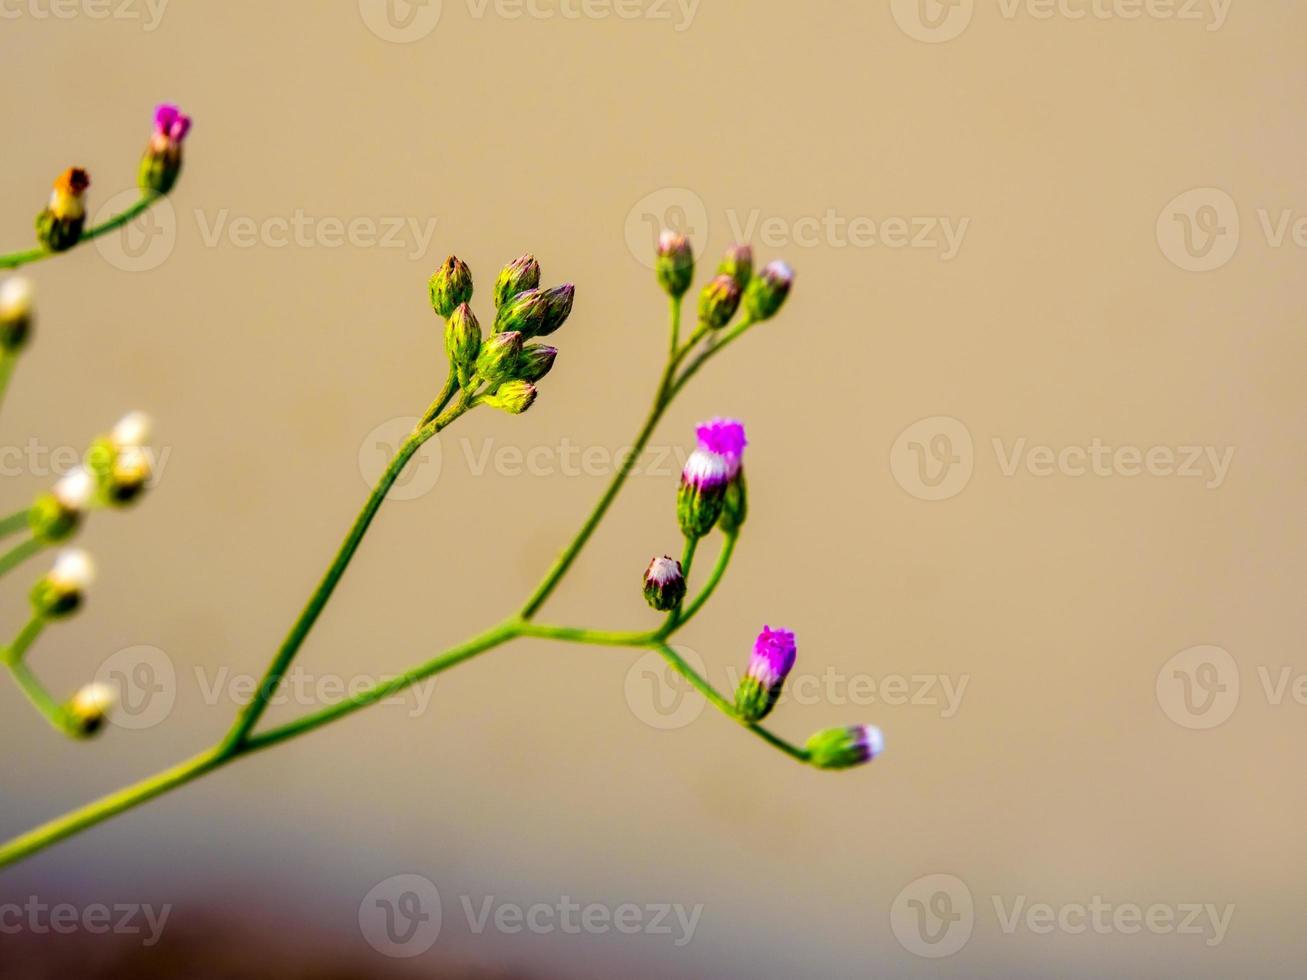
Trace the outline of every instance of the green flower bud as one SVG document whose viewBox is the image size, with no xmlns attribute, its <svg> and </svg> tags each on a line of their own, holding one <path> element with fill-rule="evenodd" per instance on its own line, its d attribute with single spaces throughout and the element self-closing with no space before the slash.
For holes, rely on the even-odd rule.
<svg viewBox="0 0 1307 980">
<path fill-rule="evenodd" d="M 495 332 L 517 332 L 526 338 L 534 337 L 540 333 L 548 314 L 549 300 L 544 290 L 536 288 L 521 293 L 506 302 L 498 311 L 495 324 Z"/>
<path fill-rule="evenodd" d="M 138 169 L 138 185 L 143 192 L 155 194 L 167 194 L 175 184 L 182 168 L 182 145 L 190 130 L 192 120 L 175 105 L 165 104 L 157 107 L 155 115 L 155 128 Z"/>
<path fill-rule="evenodd" d="M 470 386 L 471 378 L 475 370 L 477 358 L 481 347 L 482 337 L 481 329 L 476 317 L 467 303 L 463 303 L 455 310 L 446 323 L 444 340 L 446 352 L 452 366 L 456 372 L 460 385 L 466 389 Z"/>
<path fill-rule="evenodd" d="M 793 283 L 794 273 L 788 264 L 782 261 L 777 261 L 769 264 L 757 277 L 753 278 L 745 292 L 744 302 L 751 319 L 757 322 L 763 321 L 775 316 L 785 302 Z"/>
<path fill-rule="evenodd" d="M 516 379 L 531 382 L 537 382 L 545 377 L 552 369 L 558 352 L 557 348 L 541 344 L 528 344 L 523 348 L 516 371 Z"/>
<path fill-rule="evenodd" d="M 570 282 L 544 290 L 545 302 L 545 315 L 536 336 L 548 336 L 557 331 L 569 317 L 573 307 L 575 288 Z"/>
<path fill-rule="evenodd" d="M 500 272 L 494 288 L 494 301 L 496 310 L 520 294 L 538 287 L 541 279 L 541 269 L 534 257 L 528 254 L 513 261 Z"/>
<path fill-rule="evenodd" d="M 460 304 L 471 302 L 474 288 L 472 276 L 469 267 L 455 256 L 449 256 L 429 281 L 429 288 L 432 307 L 441 318 L 448 318 Z"/>
<path fill-rule="evenodd" d="M 727 251 L 718 269 L 718 274 L 730 276 L 742 290 L 747 287 L 752 277 L 753 265 L 753 253 L 751 247 L 746 244 L 737 243 L 731 246 Z"/>
<path fill-rule="evenodd" d="M 502 410 L 514 415 L 522 414 L 529 409 L 536 399 L 538 392 L 535 386 L 529 382 L 520 380 L 512 380 L 500 385 L 495 394 L 484 398 L 485 404 Z"/>
<path fill-rule="evenodd" d="M 491 385 L 500 384 L 514 377 L 523 346 L 523 335 L 515 331 L 495 334 L 482 344 L 475 363 L 475 373 L 482 380 Z"/>
<path fill-rule="evenodd" d="M 35 539 L 45 544 L 55 544 L 66 540 L 74 534 L 79 526 L 96 488 L 96 478 L 90 470 L 84 467 L 77 467 L 69 472 L 56 483 L 53 489 L 38 496 L 29 512 L 29 525 Z"/>
<path fill-rule="evenodd" d="M 92 683 L 81 688 L 68 703 L 64 709 L 72 734 L 78 737 L 87 738 L 101 730 L 116 699 L 115 691 L 107 685 L 100 683 Z"/>
<path fill-rule="evenodd" d="M 35 225 L 38 240 L 43 247 L 52 252 L 67 251 L 80 241 L 86 218 L 84 194 L 90 183 L 89 174 L 80 168 L 68 168 L 56 181 L 47 207 L 37 215 Z"/>
<path fill-rule="evenodd" d="M 693 279 L 695 263 L 692 248 L 686 236 L 666 229 L 661 233 L 657 247 L 655 271 L 658 282 L 670 296 L 678 299 L 688 291 Z"/>
<path fill-rule="evenodd" d="M 728 534 L 737 534 L 747 517 L 747 489 L 743 468 L 736 475 L 727 486 L 725 493 L 719 525 L 722 531 Z"/>
<path fill-rule="evenodd" d="M 681 563 L 668 556 L 654 558 L 646 570 L 643 580 L 643 593 L 649 605 L 656 611 L 667 612 L 677 608 L 685 598 L 687 587 Z"/>
<path fill-rule="evenodd" d="M 30 335 L 33 321 L 33 288 L 30 280 L 21 276 L 12 276 L 0 282 L 0 351 L 11 354 L 20 350 L 26 343 Z"/>
<path fill-rule="evenodd" d="M 57 619 L 67 617 L 77 610 L 83 602 L 86 590 L 94 579 L 94 566 L 88 554 L 78 549 L 66 549 L 58 554 L 52 569 L 37 582 L 31 591 L 30 598 L 35 614 L 42 619 Z"/>
<path fill-rule="evenodd" d="M 108 437 L 102 437 L 92 442 L 87 455 L 87 466 L 94 475 L 100 500 L 109 506 L 122 507 L 138 499 L 148 484 L 152 471 L 149 456 L 142 447 L 135 445 L 117 445 Z"/>
<path fill-rule="evenodd" d="M 728 275 L 718 275 L 702 292 L 699 305 L 699 317 L 701 322 L 714 329 L 719 329 L 725 326 L 735 314 L 740 304 L 741 290 L 735 279 Z"/>
<path fill-rule="evenodd" d="M 879 756 L 884 751 L 884 738 L 880 729 L 870 725 L 859 725 L 843 728 L 834 728 L 821 731 L 813 735 L 806 744 L 810 764 L 817 768 L 831 770 L 845 769 L 866 763 Z"/>
</svg>

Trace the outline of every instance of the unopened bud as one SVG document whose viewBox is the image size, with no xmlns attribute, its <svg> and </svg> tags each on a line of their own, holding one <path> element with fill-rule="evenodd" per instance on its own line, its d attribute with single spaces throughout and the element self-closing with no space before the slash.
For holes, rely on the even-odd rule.
<svg viewBox="0 0 1307 980">
<path fill-rule="evenodd" d="M 79 465 L 61 478 L 51 490 L 38 496 L 29 513 L 29 525 L 35 539 L 45 544 L 55 544 L 66 540 L 74 534 L 80 524 L 86 508 L 95 493 L 97 480 L 90 470 Z"/>
<path fill-rule="evenodd" d="M 457 375 L 460 385 L 467 389 L 470 385 L 472 376 L 475 371 L 477 358 L 481 348 L 482 334 L 478 320 L 467 303 L 462 303 L 451 315 L 447 321 L 444 338 L 445 349 L 451 364 Z"/>
<path fill-rule="evenodd" d="M 678 608 L 688 591 L 681 563 L 667 556 L 653 558 L 643 577 L 643 591 L 648 604 L 657 611 L 666 612 Z"/>
<path fill-rule="evenodd" d="M 551 371 L 558 353 L 558 349 L 547 345 L 533 343 L 525 346 L 520 356 L 516 372 L 516 379 L 531 382 L 537 382 L 545 377 Z"/>
<path fill-rule="evenodd" d="M 73 247 L 81 238 L 86 216 L 84 195 L 91 182 L 85 170 L 78 168 L 69 168 L 56 180 L 48 205 L 36 218 L 36 229 L 38 242 L 49 251 L 60 252 Z"/>
<path fill-rule="evenodd" d="M 544 290 L 533 288 L 519 294 L 506 302 L 498 311 L 495 324 L 495 332 L 517 332 L 527 339 L 540 334 L 548 313 L 549 299 Z"/>
<path fill-rule="evenodd" d="M 719 329 L 725 326 L 735 314 L 740 304 L 741 290 L 735 279 L 728 275 L 718 275 L 701 293 L 699 307 L 699 317 L 701 322 L 714 329 Z"/>
<path fill-rule="evenodd" d="M 21 349 L 29 338 L 33 321 L 33 287 L 30 280 L 22 276 L 11 276 L 0 282 L 0 352 L 13 353 Z"/>
<path fill-rule="evenodd" d="M 748 665 L 746 674 L 740 683 L 735 696 L 735 707 L 742 719 L 753 724 L 760 721 L 770 713 L 779 698 L 785 681 L 794 665 L 797 651 L 794 634 L 786 630 L 772 630 L 766 626 L 757 638 Z"/>
<path fill-rule="evenodd" d="M 538 392 L 535 386 L 528 381 L 512 380 L 501 385 L 493 395 L 487 396 L 484 400 L 486 404 L 514 415 L 522 414 L 530 408 L 536 399 Z"/>
<path fill-rule="evenodd" d="M 567 320 L 572 312 L 575 290 L 574 284 L 566 283 L 559 286 L 552 287 L 544 291 L 545 303 L 545 315 L 535 336 L 549 336 L 558 330 Z"/>
<path fill-rule="evenodd" d="M 449 256 L 429 281 L 429 290 L 432 307 L 440 317 L 446 319 L 451 316 L 458 306 L 471 301 L 474 289 L 472 275 L 468 266 L 455 256 Z"/>
<path fill-rule="evenodd" d="M 724 533 L 731 535 L 737 534 L 747 518 L 747 487 L 742 467 L 726 487 L 719 526 Z"/>
<path fill-rule="evenodd" d="M 145 489 L 152 474 L 150 458 L 145 449 L 137 445 L 119 445 L 107 438 L 94 441 L 87 454 L 87 463 L 95 477 L 100 500 L 111 506 L 119 507 L 124 506 L 138 499 Z"/>
<path fill-rule="evenodd" d="M 767 320 L 776 315 L 787 299 L 794 280 L 794 272 L 785 261 L 774 261 L 764 268 L 760 274 L 751 281 L 745 292 L 744 302 L 749 315 L 755 322 Z"/>
<path fill-rule="evenodd" d="M 494 334 L 481 345 L 475 364 L 475 373 L 482 380 L 493 386 L 514 378 L 523 345 L 523 337 L 518 331 Z"/>
<path fill-rule="evenodd" d="M 89 555 L 80 549 L 65 549 L 57 555 L 53 568 L 40 579 L 33 588 L 30 597 L 34 611 L 40 618 L 53 619 L 65 617 L 76 611 L 82 603 L 87 589 L 94 579 L 94 566 Z"/>
<path fill-rule="evenodd" d="M 497 279 L 494 289 L 494 301 L 496 310 L 520 294 L 538 287 L 541 279 L 541 268 L 533 256 L 529 254 L 517 259 L 502 269 Z"/>
<path fill-rule="evenodd" d="M 867 763 L 884 752 L 884 735 L 878 727 L 870 725 L 858 725 L 844 728 L 834 728 L 821 731 L 813 735 L 806 744 L 810 764 L 817 768 L 832 770 L 844 769 Z"/>
<path fill-rule="evenodd" d="M 695 262 L 691 245 L 687 237 L 671 230 L 663 230 L 658 241 L 655 265 L 655 271 L 658 282 L 671 297 L 679 299 L 688 291 L 693 279 Z"/>
<path fill-rule="evenodd" d="M 167 194 L 175 185 L 182 167 L 182 145 L 191 127 L 191 118 L 181 112 L 177 105 L 163 104 L 156 108 L 153 133 L 138 169 L 138 185 L 142 191 L 160 195 Z"/>
<path fill-rule="evenodd" d="M 718 269 L 718 274 L 730 276 L 742 290 L 747 287 L 752 277 L 753 267 L 753 252 L 751 247 L 746 244 L 738 243 L 731 246 L 727 251 Z"/>
<path fill-rule="evenodd" d="M 696 428 L 698 445 L 684 466 L 678 497 L 677 514 L 681 530 L 687 537 L 698 538 L 707 534 L 716 524 L 723 511 L 727 489 L 741 471 L 743 452 L 747 445 L 744 426 L 736 420 L 717 418 Z"/>
<path fill-rule="evenodd" d="M 116 692 L 106 684 L 96 682 L 85 686 L 78 691 L 65 707 L 65 712 L 71 729 L 71 733 L 79 737 L 89 737 L 100 731 L 107 719 L 109 712 L 116 701 Z"/>
</svg>

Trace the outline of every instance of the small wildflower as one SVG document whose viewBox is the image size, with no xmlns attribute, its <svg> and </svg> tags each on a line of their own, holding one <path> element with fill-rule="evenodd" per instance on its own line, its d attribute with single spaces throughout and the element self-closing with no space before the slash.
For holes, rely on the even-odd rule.
<svg viewBox="0 0 1307 980">
<path fill-rule="evenodd" d="M 429 289 L 431 304 L 436 313 L 443 319 L 448 319 L 461 304 L 470 303 L 473 296 L 474 286 L 472 275 L 468 266 L 455 256 L 449 256 L 429 281 Z"/>
<path fill-rule="evenodd" d="M 534 335 L 542 337 L 551 335 L 564 325 L 571 314 L 574 302 L 575 288 L 570 282 L 544 290 L 545 304 L 545 313 L 540 327 Z"/>
<path fill-rule="evenodd" d="M 182 167 L 182 144 L 190 130 L 192 120 L 175 105 L 163 104 L 156 108 L 153 133 L 138 170 L 138 185 L 142 191 L 160 195 L 167 194 L 175 185 Z"/>
<path fill-rule="evenodd" d="M 882 754 L 884 750 L 884 735 L 878 727 L 870 725 L 857 725 L 852 727 L 827 729 L 814 734 L 806 744 L 810 764 L 821 769 L 844 769 L 867 763 Z"/>
<path fill-rule="evenodd" d="M 482 334 L 478 320 L 467 303 L 462 303 L 447 320 L 444 337 L 445 349 L 459 382 L 465 389 L 469 387 L 481 346 Z"/>
<path fill-rule="evenodd" d="M 148 442 L 153 426 L 153 421 L 149 415 L 141 411 L 132 411 L 120 419 L 113 428 L 110 435 L 111 442 L 118 448 L 133 447 L 142 447 Z"/>
<path fill-rule="evenodd" d="M 95 492 L 97 479 L 86 466 L 78 466 L 71 470 L 60 479 L 51 490 L 39 495 L 29 513 L 29 525 L 35 538 L 44 544 L 55 544 L 66 540 L 75 533 Z"/>
<path fill-rule="evenodd" d="M 655 266 L 656 277 L 666 292 L 675 299 L 679 299 L 688 291 L 693 279 L 695 262 L 691 245 L 686 236 L 670 230 L 664 230 L 660 236 L 657 247 Z"/>
<path fill-rule="evenodd" d="M 737 243 L 732 245 L 727 251 L 718 269 L 718 274 L 728 276 L 734 280 L 742 291 L 747 287 L 752 277 L 753 263 L 753 252 L 751 247 L 746 244 Z"/>
<path fill-rule="evenodd" d="M 716 277 L 701 293 L 699 308 L 700 321 L 713 329 L 719 329 L 725 326 L 735 314 L 741 301 L 741 289 L 735 279 L 728 275 L 723 274 Z"/>
<path fill-rule="evenodd" d="M 766 626 L 756 639 L 745 677 L 741 681 L 735 696 L 736 710 L 745 721 L 755 723 L 766 717 L 776 704 L 785 681 L 794 665 L 796 657 L 795 634 L 786 630 L 774 630 Z"/>
<path fill-rule="evenodd" d="M 96 439 L 87 452 L 87 464 L 93 476 L 100 501 L 111 506 L 123 506 L 134 501 L 142 494 L 152 474 L 151 459 L 144 446 L 149 437 L 153 422 L 145 412 L 134 411 L 123 417 L 114 427 L 110 434 Z"/>
<path fill-rule="evenodd" d="M 794 272 L 785 261 L 775 261 L 766 266 L 760 274 L 752 280 L 745 292 L 744 303 L 751 318 L 755 321 L 763 321 L 771 318 L 777 314 L 787 299 L 794 280 Z"/>
<path fill-rule="evenodd" d="M 657 611 L 664 612 L 670 611 L 678 607 L 685 598 L 687 586 L 680 562 L 668 556 L 654 557 L 643 576 L 643 591 L 648 604 Z"/>
<path fill-rule="evenodd" d="M 31 601 L 36 615 L 48 619 L 63 618 L 75 612 L 83 602 L 86 590 L 94 580 L 94 565 L 89 555 L 80 549 L 71 548 L 59 551 L 52 569 L 37 582 L 31 593 Z"/>
<path fill-rule="evenodd" d="M 485 404 L 502 410 L 514 415 L 522 414 L 530 408 L 536 399 L 538 391 L 534 385 L 529 382 L 520 380 L 511 380 L 500 385 L 495 393 L 485 398 Z"/>
<path fill-rule="evenodd" d="M 105 684 L 96 682 L 86 685 L 77 692 L 64 708 L 73 734 L 79 737 L 89 737 L 97 733 L 103 726 L 110 711 L 117 699 L 114 689 Z"/>
<path fill-rule="evenodd" d="M 743 424 L 737 420 L 718 417 L 699 425 L 696 429 L 696 435 L 700 448 L 722 457 L 727 461 L 730 476 L 734 477 L 741 468 L 743 453 L 748 444 Z"/>
<path fill-rule="evenodd" d="M 523 346 L 523 336 L 517 332 L 506 332 L 493 335 L 481 345 L 475 364 L 475 373 L 482 380 L 491 385 L 502 383 L 514 377 Z"/>
<path fill-rule="evenodd" d="M 506 302 L 499 308 L 495 323 L 495 333 L 516 332 L 527 338 L 533 337 L 540 333 L 548 314 L 549 300 L 545 290 L 534 288 L 522 292 Z"/>
<path fill-rule="evenodd" d="M 24 346 L 30 335 L 33 318 L 33 287 L 30 280 L 22 276 L 11 276 L 0 282 L 0 351 L 13 354 Z"/>
<path fill-rule="evenodd" d="M 516 379 L 531 382 L 537 382 L 545 377 L 552 369 L 558 353 L 558 349 L 551 346 L 540 344 L 528 344 L 523 348 L 516 371 Z"/>
<path fill-rule="evenodd" d="M 534 256 L 527 254 L 515 260 L 501 270 L 494 288 L 494 303 L 497 310 L 520 294 L 538 287 L 541 279 L 541 269 Z"/>
<path fill-rule="evenodd" d="M 84 195 L 90 184 L 90 178 L 85 170 L 78 168 L 69 168 L 56 180 L 48 205 L 36 218 L 37 237 L 42 246 L 53 252 L 61 252 L 73 247 L 81 238 L 86 216 Z"/>
</svg>

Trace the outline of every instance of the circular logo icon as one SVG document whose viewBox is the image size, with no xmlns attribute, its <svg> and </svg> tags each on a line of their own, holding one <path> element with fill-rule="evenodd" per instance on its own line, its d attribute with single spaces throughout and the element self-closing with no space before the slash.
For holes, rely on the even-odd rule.
<svg viewBox="0 0 1307 980">
<path fill-rule="evenodd" d="M 1159 245 L 1164 255 L 1179 268 L 1192 272 L 1209 272 L 1223 267 L 1233 259 L 1240 244 L 1240 217 L 1236 201 L 1226 192 L 1216 188 L 1198 188 L 1179 195 L 1163 209 L 1158 219 L 1156 231 Z"/>
<path fill-rule="evenodd" d="M 414 430 L 420 420 L 415 417 L 398 417 L 383 423 L 372 430 L 361 443 L 358 455 L 359 470 L 364 483 L 370 488 L 376 485 L 403 443 Z M 387 496 L 388 500 L 410 500 L 419 498 L 430 492 L 438 482 L 442 467 L 442 454 L 439 437 L 435 436 L 420 447 L 396 479 Z"/>
<path fill-rule="evenodd" d="M 370 890 L 359 906 L 359 928 L 366 942 L 377 952 L 392 958 L 412 958 L 426 952 L 435 944 L 441 930 L 442 914 L 440 895 L 435 885 L 428 879 L 418 874 L 401 874 L 385 879 Z"/>
<path fill-rule="evenodd" d="M 683 728 L 697 719 L 705 709 L 706 701 L 694 688 L 692 684 L 655 651 L 648 651 L 632 665 L 625 678 L 624 691 L 628 705 L 637 718 L 652 728 L 660 730 L 673 730 Z M 694 650 L 683 646 L 673 646 L 674 650 L 702 676 L 705 672 L 704 661 Z"/>
<path fill-rule="evenodd" d="M 921 420 L 907 427 L 895 441 L 890 454 L 891 471 L 899 485 L 913 497 L 927 501 L 942 501 L 959 495 L 970 482 L 974 468 L 974 446 L 970 432 L 964 424 L 955 418 L 940 416 Z"/>
<path fill-rule="evenodd" d="M 1159 705 L 1173 722 L 1188 729 L 1201 730 L 1214 728 L 1229 720 L 1237 707 L 1240 695 L 1240 678 L 1237 663 L 1225 649 L 1212 645 L 1199 645 L 1181 651 L 1163 665 L 1156 678 L 1156 694 Z"/>
<path fill-rule="evenodd" d="M 891 0 L 891 12 L 900 29 L 911 38 L 926 43 L 941 43 L 953 40 L 962 34 L 970 24 L 974 14 L 974 0 Z"/>
<path fill-rule="evenodd" d="M 394 43 L 410 43 L 420 40 L 430 34 L 438 24 L 442 11 L 442 0 L 358 0 L 360 14 L 368 29 L 382 40 Z"/>
<path fill-rule="evenodd" d="M 701 256 L 708 242 L 709 222 L 706 205 L 701 197 L 687 188 L 669 187 L 654 191 L 642 198 L 629 210 L 625 224 L 625 241 L 632 256 L 645 267 L 654 269 L 659 238 L 664 229 L 684 234 L 690 241 L 696 255 Z"/>
<path fill-rule="evenodd" d="M 970 888 L 960 879 L 950 874 L 932 874 L 915 879 L 898 894 L 891 907 L 891 928 L 900 945 L 909 952 L 921 957 L 935 959 L 953 955 L 961 950 L 970 939 L 974 925 L 974 905 Z"/>
<path fill-rule="evenodd" d="M 147 208 L 117 230 L 95 238 L 94 243 L 101 256 L 115 268 L 132 273 L 152 270 L 163 264 L 173 252 L 177 239 L 177 222 L 175 210 L 167 197 L 157 199 Z M 140 192 L 133 189 L 114 194 L 98 209 L 92 218 L 92 223 L 98 225 L 124 212 L 139 201 Z"/>
<path fill-rule="evenodd" d="M 121 728 L 133 730 L 148 729 L 165 721 L 170 715 L 176 701 L 177 689 L 176 670 L 171 658 L 161 649 L 145 644 L 119 650 L 103 661 L 96 673 L 96 680 L 109 686 L 116 694 L 116 704 L 108 716 L 110 722 Z"/>
</svg>

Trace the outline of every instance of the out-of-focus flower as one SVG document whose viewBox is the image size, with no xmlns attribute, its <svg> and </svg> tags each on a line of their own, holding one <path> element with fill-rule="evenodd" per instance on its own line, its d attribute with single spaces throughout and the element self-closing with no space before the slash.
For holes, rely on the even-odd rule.
<svg viewBox="0 0 1307 980">
<path fill-rule="evenodd" d="M 29 338 L 34 317 L 33 310 L 34 289 L 30 280 L 22 276 L 11 276 L 0 282 L 0 350 L 6 353 L 14 353 L 21 349 Z"/>
<path fill-rule="evenodd" d="M 80 168 L 69 168 L 56 179 L 47 207 L 36 217 L 36 229 L 38 240 L 44 248 L 54 252 L 64 251 L 76 245 L 82 234 L 86 219 L 85 193 L 90 184 L 90 178 L 86 171 Z"/>
<path fill-rule="evenodd" d="M 59 552 L 51 570 L 38 580 L 31 593 L 31 600 L 35 614 L 46 619 L 55 619 L 68 616 L 77 610 L 83 602 L 86 590 L 92 584 L 95 574 L 94 565 L 88 553 L 77 548 L 68 548 Z"/>
<path fill-rule="evenodd" d="M 810 764 L 818 768 L 832 770 L 851 768 L 868 762 L 882 754 L 884 750 L 884 735 L 878 727 L 871 725 L 856 725 L 851 727 L 827 729 L 814 734 L 806 744 Z"/>
<path fill-rule="evenodd" d="M 767 265 L 758 276 L 751 281 L 745 292 L 744 302 L 748 313 L 754 321 L 764 321 L 776 315 L 784 304 L 793 285 L 794 272 L 787 262 L 777 260 Z"/>
<path fill-rule="evenodd" d="M 181 112 L 175 104 L 161 104 L 155 110 L 154 130 L 138 170 L 138 184 L 142 191 L 160 195 L 167 194 L 175 185 L 182 167 L 182 145 L 191 127 L 191 117 Z"/>
<path fill-rule="evenodd" d="M 659 237 L 656 254 L 655 271 L 658 282 L 671 297 L 678 299 L 688 291 L 693 279 L 695 263 L 691 244 L 685 235 L 669 230 L 664 230 Z"/>
<path fill-rule="evenodd" d="M 114 689 L 105 684 L 96 682 L 84 686 L 76 692 L 64 709 L 73 733 L 80 737 L 89 737 L 97 733 L 103 726 L 110 711 L 117 699 Z"/>
</svg>

